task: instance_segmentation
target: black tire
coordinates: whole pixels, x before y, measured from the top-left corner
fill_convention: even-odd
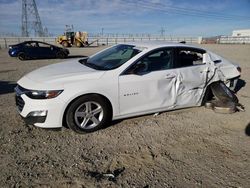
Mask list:
[[[68,108],[65,115],[66,117],[66,122],[69,128],[76,132],[81,134],[86,133],[93,132],[102,128],[107,125],[111,121],[112,117],[112,109],[109,103],[105,98],[98,95],[92,94],[93,95],[88,95],[82,96],[73,101]],[[94,111],[98,111],[98,107],[102,107],[100,112],[95,114]],[[90,110],[87,110],[87,106],[90,102]],[[77,113],[83,114],[85,115],[80,115],[83,117],[79,117],[78,118]],[[96,124],[92,119],[100,121]],[[80,122],[83,124],[81,128]],[[93,110],[91,113],[91,108],[93,108]],[[83,122],[87,122],[86,124]]]
[[[230,102],[222,103],[220,101],[216,101],[214,104],[213,108],[214,112],[219,113],[227,114],[231,114],[236,112],[236,104],[234,102]]]
[[[226,102],[215,100],[210,101],[205,103],[205,108],[210,109],[211,109],[215,112],[217,113],[230,114],[236,112],[236,104],[233,102]]]
[[[233,102],[238,103],[238,99],[236,95],[222,82],[215,82],[211,84],[210,87],[212,91],[212,92],[216,99],[224,102]]]
[[[57,51],[56,57],[60,59],[62,59],[66,58],[66,54],[64,52],[60,51],[58,53]]]
[[[63,41],[62,44],[62,46],[67,47],[69,47],[69,43],[67,41]]]
[[[80,48],[81,46],[82,48],[82,46],[81,42],[77,41],[76,42],[76,46]]]
[[[19,60],[23,61],[27,59],[27,57],[24,52],[20,52],[17,57],[18,57]]]

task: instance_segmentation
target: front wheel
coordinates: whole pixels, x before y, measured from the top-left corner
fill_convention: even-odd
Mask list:
[[[78,133],[83,133],[92,132],[104,127],[107,124],[111,121],[112,115],[111,108],[109,104],[106,99],[100,96],[96,95],[88,95],[77,98],[71,105],[70,105],[66,113],[66,121],[68,126],[74,131]]]
[[[62,46],[67,47],[69,47],[69,43],[67,41],[63,41],[62,44]]]
[[[18,55],[18,59],[22,61],[26,60],[27,58],[28,57],[24,54],[26,53],[20,52]]]
[[[77,47],[81,47],[82,46],[81,42],[77,41],[76,40],[76,45]]]

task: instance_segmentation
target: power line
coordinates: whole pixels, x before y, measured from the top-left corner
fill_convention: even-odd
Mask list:
[[[194,9],[185,8],[172,6],[161,4],[163,3],[155,3],[144,1],[138,0],[137,2],[131,1],[127,1],[128,4],[135,6],[135,5],[140,7],[145,8],[149,10],[157,10],[167,14],[173,13],[173,14],[189,16],[206,18],[211,19],[218,19],[227,21],[238,20],[240,19],[241,21],[245,20],[249,20],[250,22],[250,17],[239,15],[234,15],[224,14],[213,12],[205,11]]]
[[[163,6],[167,8],[169,8],[175,10],[180,10],[192,13],[200,13],[213,16],[219,16],[235,19],[235,18],[250,19],[250,17],[246,16],[238,15],[222,14],[217,12],[208,11],[196,9],[191,8],[187,8],[172,6],[167,6],[161,3],[155,3],[143,1],[139,0],[140,2],[149,4],[153,5],[151,4],[157,5],[161,7]]]
[[[200,16],[211,17],[225,19],[238,19],[249,19],[250,21],[250,17],[243,16],[239,15],[235,15],[223,14],[215,12],[203,11],[196,9],[185,8],[172,6],[168,6],[161,3],[153,3],[142,1],[139,0],[140,3],[142,3],[142,5],[149,6],[153,8],[157,8],[166,11],[171,11],[178,14],[183,14],[193,16]]]

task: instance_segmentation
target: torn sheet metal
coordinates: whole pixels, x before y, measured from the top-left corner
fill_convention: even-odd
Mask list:
[[[233,78],[238,76],[241,74],[237,70],[234,65],[230,64],[227,60],[217,55],[214,59],[221,59],[220,64],[214,63],[211,58],[212,55],[206,54],[204,60],[206,62],[204,65],[187,67],[184,69],[177,69],[172,71],[177,75],[175,80],[176,86],[172,89],[176,91],[176,96],[174,106],[178,106],[182,107],[194,105],[200,105],[206,90],[206,87],[212,83],[218,81],[225,81],[229,78]],[[226,60],[228,62],[222,62]],[[226,66],[223,65],[226,64]]]
[[[240,76],[240,72],[234,67],[238,67],[240,66],[235,63],[233,63],[226,59],[218,55],[213,53],[214,52],[209,52],[209,54],[211,62],[213,62],[214,66],[218,69],[220,76],[221,74],[220,80],[223,81]]]

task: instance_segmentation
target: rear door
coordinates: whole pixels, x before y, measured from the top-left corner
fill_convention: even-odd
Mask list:
[[[206,85],[209,79],[209,65],[205,61],[203,57],[206,51],[201,49],[182,47],[180,47],[175,49],[175,55],[174,68],[172,73],[176,76],[176,86],[177,90],[176,103],[175,105],[181,107],[186,107],[200,105],[203,95],[205,91]]]

